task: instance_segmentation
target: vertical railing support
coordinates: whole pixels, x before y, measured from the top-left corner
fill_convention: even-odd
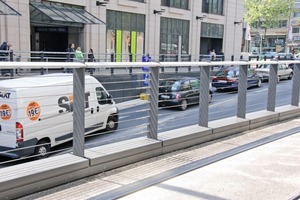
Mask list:
[[[73,154],[77,156],[84,157],[84,144],[85,138],[84,134],[85,118],[85,79],[84,68],[77,68],[73,70],[73,88],[74,102],[73,123]]]
[[[246,113],[247,89],[247,76],[248,66],[246,65],[240,65],[239,68],[239,78],[238,87],[237,112],[237,117],[242,118],[246,118]]]
[[[159,66],[155,66],[157,67],[151,67],[150,70],[150,96],[149,98],[150,102],[149,107],[150,107],[149,111],[149,115],[148,122],[149,122],[148,129],[147,137],[153,139],[157,139],[158,121],[158,103],[159,83]]]
[[[299,98],[300,82],[300,64],[298,63],[296,64],[294,64],[293,75],[292,92],[291,105],[294,106],[299,106]]]
[[[201,66],[200,69],[200,84],[199,93],[200,91],[199,100],[199,126],[208,127],[208,116],[209,98],[209,94],[210,76],[210,67],[208,66]]]
[[[268,93],[267,107],[267,111],[275,111],[276,93],[277,84],[278,80],[277,72],[278,68],[278,64],[272,64],[270,68],[269,76]]]

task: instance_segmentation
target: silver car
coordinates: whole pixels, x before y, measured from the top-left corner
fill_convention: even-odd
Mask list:
[[[278,70],[277,74],[278,78],[278,82],[282,79],[292,79],[293,75],[293,70],[286,64],[278,64]],[[269,76],[271,64],[263,64],[265,65],[261,65],[257,68],[255,70],[257,74],[263,81],[267,81],[269,80]]]

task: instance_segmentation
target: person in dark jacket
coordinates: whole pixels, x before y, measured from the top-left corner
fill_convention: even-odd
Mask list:
[[[0,53],[0,61],[4,61],[8,60],[7,58],[9,54],[10,47],[12,46],[11,43],[5,42],[4,41],[0,47],[0,51],[3,51],[1,52]]]
[[[11,45],[12,47],[11,43],[5,42],[4,41],[0,47],[0,62],[3,61],[9,61],[10,57],[9,59],[9,52]],[[12,73],[12,69],[1,69],[1,74],[2,76],[6,76],[10,74],[8,73]],[[12,57],[12,54],[11,55]]]
[[[93,49],[90,49],[88,55],[88,62],[95,62],[96,61],[94,56]],[[91,75],[95,72],[95,68],[88,68],[87,70],[89,71]]]
[[[73,44],[69,44],[69,46],[66,50],[67,54],[67,62],[73,62],[73,60],[75,56],[75,44],[71,43]]]
[[[73,62],[75,55],[75,44],[71,43],[73,44],[69,44],[69,46],[66,50],[67,54],[67,60],[65,61],[69,62]],[[73,71],[72,69],[68,68],[66,70],[67,73],[72,73]]]

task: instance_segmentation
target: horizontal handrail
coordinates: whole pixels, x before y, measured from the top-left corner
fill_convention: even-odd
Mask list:
[[[152,67],[163,67],[186,66],[215,66],[224,65],[228,66],[235,65],[233,66],[243,65],[266,64],[281,64],[285,63],[289,64],[293,63],[297,64],[300,63],[300,60],[290,60],[288,61],[228,61],[206,62],[84,62],[86,63],[80,62],[0,62],[0,69],[5,68],[18,68],[25,69],[30,68],[37,69],[46,68],[50,69],[65,68],[78,68],[91,67],[95,68],[112,67],[116,68],[129,67],[141,67],[145,66]]]

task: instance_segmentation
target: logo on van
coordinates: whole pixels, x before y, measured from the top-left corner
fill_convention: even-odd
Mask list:
[[[5,104],[2,104],[0,107],[0,114],[2,119],[4,120],[8,120],[10,119],[12,115],[12,111],[9,105]]]
[[[74,108],[73,109],[74,105],[73,107],[74,104],[73,99],[74,99],[73,95],[69,96],[63,96],[58,99],[58,105],[60,108],[64,108],[57,111],[60,113],[69,112],[73,112]],[[89,100],[90,92],[86,92],[85,95],[85,108],[89,108]]]
[[[30,102],[27,107],[27,115],[30,120],[34,121],[38,119],[40,117],[41,111],[40,105],[36,102]]]
[[[9,99],[11,94],[11,93],[0,92],[0,98],[5,98]]]

